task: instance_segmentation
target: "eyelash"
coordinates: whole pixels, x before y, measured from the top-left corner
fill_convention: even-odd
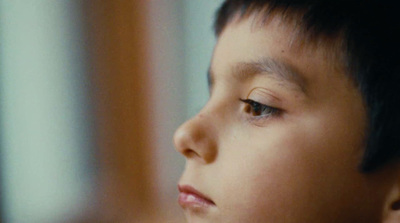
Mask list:
[[[245,108],[245,112],[250,114],[251,115],[256,118],[270,118],[268,117],[279,115],[281,111],[280,109],[276,108],[263,104],[260,103],[250,99],[240,99],[240,100],[248,106]]]

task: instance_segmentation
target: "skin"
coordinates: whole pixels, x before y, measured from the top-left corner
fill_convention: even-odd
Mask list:
[[[382,222],[387,205],[385,201],[393,184],[394,174],[387,170],[382,170],[372,174],[362,174],[357,170],[363,151],[364,134],[366,127],[366,115],[361,95],[341,68],[330,61],[323,47],[317,48],[292,44],[295,33],[291,25],[276,17],[263,26],[255,25],[256,17],[252,15],[248,18],[238,19],[229,23],[220,36],[216,45],[211,65],[212,82],[210,99],[203,109],[194,117],[182,125],[175,133],[174,140],[177,150],[186,157],[186,167],[179,184],[192,186],[211,199],[216,206],[198,207],[183,207],[188,222],[270,223],[313,222],[329,223],[346,222]],[[288,67],[280,71],[261,71],[248,64],[258,61],[266,61],[265,57]],[[261,113],[254,105],[267,105]],[[251,104],[241,101],[248,99],[259,103]],[[293,74],[279,75],[289,71]]]

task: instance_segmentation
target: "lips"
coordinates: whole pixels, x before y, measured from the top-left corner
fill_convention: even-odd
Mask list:
[[[178,201],[180,205],[184,208],[207,208],[213,206],[215,206],[215,203],[209,198],[205,195],[198,191],[194,188],[188,185],[178,185],[178,189],[180,193],[179,196]]]

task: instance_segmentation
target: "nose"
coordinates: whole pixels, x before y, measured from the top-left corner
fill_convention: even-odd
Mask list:
[[[179,152],[183,155],[188,159],[199,159],[206,163],[212,163],[215,159],[217,155],[217,136],[216,127],[211,118],[210,114],[202,114],[200,113],[193,118],[187,121],[179,127],[176,131],[174,135],[174,141],[176,149]]]

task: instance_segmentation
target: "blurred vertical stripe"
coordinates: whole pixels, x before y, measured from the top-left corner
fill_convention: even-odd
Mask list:
[[[96,87],[95,93],[97,124],[97,142],[99,146],[100,170],[100,189],[99,194],[100,201],[101,219],[107,219],[111,222],[126,222],[130,219],[137,219],[142,215],[150,215],[149,210],[158,204],[154,200],[154,186],[153,182],[154,174],[152,154],[154,151],[150,115],[149,109],[152,104],[151,89],[149,83],[150,76],[149,69],[149,41],[148,24],[146,18],[148,11],[148,1],[134,1],[114,0],[112,1],[87,1],[85,7],[90,42],[89,47],[92,80]]]

